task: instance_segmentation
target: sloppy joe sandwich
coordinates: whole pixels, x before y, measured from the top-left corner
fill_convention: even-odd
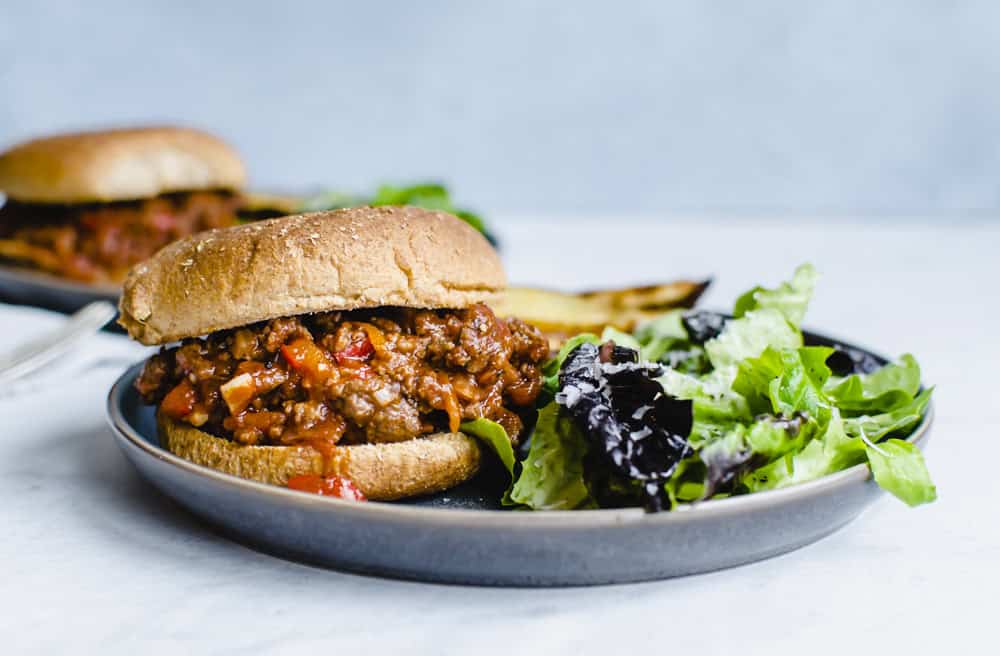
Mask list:
[[[0,209],[0,257],[65,278],[87,282],[120,282],[129,268],[174,240],[207,229],[234,225],[243,199],[241,191],[245,183],[245,171],[238,154],[218,138],[200,131],[175,127],[150,127],[65,134],[28,141],[0,154],[0,190],[7,200]]]
[[[174,242],[132,270],[124,284],[119,321],[132,337],[147,345],[167,345],[148,361],[136,384],[145,402],[156,405],[160,439],[170,451],[193,462],[253,480],[350,498],[389,500],[441,491],[468,479],[478,470],[483,453],[475,438],[462,433],[463,422],[485,418],[501,425],[515,446],[542,386],[541,363],[548,355],[548,344],[537,329],[515,318],[498,319],[488,305],[505,286],[505,275],[496,253],[479,232],[450,214],[408,207],[366,207],[291,216],[206,232]]]

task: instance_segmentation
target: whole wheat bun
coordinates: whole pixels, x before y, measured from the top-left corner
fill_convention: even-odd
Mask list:
[[[490,302],[505,285],[505,274],[496,252],[478,231],[450,214],[411,207],[364,207],[291,216],[205,232],[174,242],[131,270],[124,284],[119,321],[132,338],[151,346],[280,317],[327,311],[388,306],[427,308],[462,308],[478,302]]]
[[[285,485],[291,477],[302,474],[337,475],[349,479],[371,500],[391,500],[443,491],[471,478],[479,469],[481,451],[475,439],[460,433],[441,433],[400,442],[355,445],[335,447],[333,455],[326,463],[319,452],[308,446],[244,446],[213,436],[185,423],[178,422],[157,411],[157,421],[161,442],[169,451],[189,461],[243,478],[276,485]]]
[[[201,131],[176,127],[149,127],[63,134],[32,140],[13,147],[0,155],[0,190],[10,198],[24,202],[68,204],[142,199],[165,193],[211,189],[239,189],[244,186],[246,175],[239,155],[220,139]]]

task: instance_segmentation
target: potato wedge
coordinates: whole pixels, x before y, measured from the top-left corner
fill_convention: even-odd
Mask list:
[[[502,300],[493,306],[498,315],[506,317],[515,316],[537,326],[550,337],[550,342],[557,343],[566,337],[582,332],[600,332],[608,325],[628,332],[643,321],[654,318],[668,309],[692,306],[706,289],[710,281],[677,281],[669,283],[630,288],[603,290],[580,293],[570,293],[527,287],[512,287],[507,289]]]
[[[676,307],[690,307],[705,290],[710,282],[675,281],[669,283],[629,288],[584,292],[579,295],[589,302],[605,304],[610,307],[626,309],[666,309]]]

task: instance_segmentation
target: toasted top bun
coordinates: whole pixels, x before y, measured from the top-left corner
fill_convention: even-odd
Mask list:
[[[218,138],[197,130],[173,127],[150,127],[65,134],[28,141],[0,154],[0,190],[10,198],[25,202],[70,204],[77,203],[134,200],[171,192],[211,189],[241,189],[245,183],[245,171],[237,153]]]
[[[119,322],[134,339],[151,346],[280,317],[319,312],[386,306],[429,308],[462,308],[478,302],[490,302],[506,283],[499,257],[482,235],[469,225],[450,214],[411,207],[364,207],[291,216],[205,232],[168,245],[150,259],[133,268],[123,285]]]
[[[176,421],[158,412],[157,419],[161,442],[169,451],[191,462],[244,478],[274,485],[285,485],[291,477],[304,474],[336,475],[348,478],[371,500],[391,500],[436,492],[450,488],[472,477],[479,469],[481,452],[475,439],[460,433],[441,433],[400,442],[337,446],[326,463],[321,454],[310,446],[245,446],[211,435],[185,423]]]

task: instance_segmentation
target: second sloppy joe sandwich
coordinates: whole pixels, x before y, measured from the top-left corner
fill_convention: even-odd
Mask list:
[[[54,135],[23,143],[0,154],[0,191],[8,198],[0,209],[0,258],[69,279],[89,283],[118,283],[132,266],[150,256],[171,241],[207,229],[235,225],[246,200],[242,192],[246,175],[238,153],[218,138],[202,131],[177,127],[148,127]]]
[[[529,413],[541,388],[540,364],[548,355],[548,345],[538,330],[516,319],[498,319],[486,304],[504,288],[505,276],[498,256],[478,232],[452,215],[411,207],[351,209],[293,216],[203,233],[172,244],[132,270],[124,285],[120,321],[132,337],[147,345],[181,344],[165,347],[148,361],[136,384],[145,402],[156,405],[160,438],[170,451],[188,460],[249,479],[345,497],[388,500],[445,490],[471,477],[479,469],[481,450],[477,441],[461,432],[462,422],[482,418],[498,422],[515,445],[522,431],[521,413]]]

